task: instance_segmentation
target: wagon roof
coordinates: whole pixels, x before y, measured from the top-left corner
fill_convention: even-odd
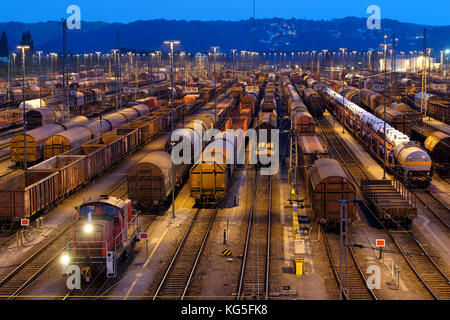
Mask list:
[[[314,190],[317,185],[328,178],[333,177],[341,177],[347,180],[349,180],[347,175],[342,168],[339,162],[333,159],[319,159],[314,162],[314,166],[309,169],[309,174],[311,181],[311,183]]]

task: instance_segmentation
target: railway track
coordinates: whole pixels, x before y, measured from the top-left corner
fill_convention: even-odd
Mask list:
[[[68,292],[61,300],[87,300],[85,299],[94,300],[100,299],[105,296],[106,296],[109,291],[117,284],[122,280],[124,275],[125,275],[126,267],[131,263],[135,256],[131,255],[131,257],[126,257],[128,261],[126,261],[118,267],[118,273],[115,278],[105,278],[105,267],[97,273],[87,287],[79,290],[73,289]],[[143,217],[140,217],[143,227],[140,229],[143,231],[147,231],[154,220],[155,216],[147,216]]]
[[[243,257],[238,285],[237,296],[237,300],[254,299],[268,299],[269,295],[270,247],[271,233],[271,221],[272,183],[271,176],[260,176],[262,181],[258,182],[258,172],[256,169],[255,174],[255,179],[253,195],[249,218]]]
[[[450,299],[450,283],[448,277],[433,259],[426,249],[425,246],[418,241],[412,232],[398,232],[389,230],[376,216],[376,215],[369,210],[388,235],[393,241],[395,245],[413,272],[421,283],[434,299]],[[342,161],[342,163],[358,186],[359,184],[354,175],[355,163],[360,171],[368,178],[368,175],[358,162],[358,161],[339,138],[328,123],[323,123],[326,119],[318,121],[323,131],[336,153]],[[432,201],[429,199],[439,200],[432,197],[424,190],[421,196],[428,195],[429,197],[426,201]],[[409,255],[410,252],[419,252],[417,260],[415,254],[412,259]],[[347,159],[355,161],[351,164],[346,163]],[[336,140],[340,140],[338,146],[336,146],[337,142]],[[446,206],[442,203],[438,203],[441,205]],[[322,123],[325,129],[322,127]]]
[[[59,258],[72,234],[72,230],[73,222],[62,227],[62,230],[50,240],[36,251],[1,280],[0,281],[0,299],[4,299],[11,300],[16,298],[29,286],[51,265]],[[111,189],[107,194],[115,193],[123,184],[123,180]]]
[[[157,287],[152,289],[153,295],[153,300],[160,299],[184,299],[199,261],[219,208],[212,209],[197,209],[195,214],[191,222],[187,228],[178,246],[174,255]]]
[[[13,270],[0,281],[0,298],[10,300],[14,299],[20,295],[23,290],[24,290],[46,270],[60,255],[60,254],[64,249],[64,244],[67,242],[71,235],[71,227],[73,223],[65,225],[60,232],[40,248]]]
[[[424,287],[435,300],[439,300],[443,299],[448,300],[450,299],[450,280],[444,272],[433,259],[435,258],[431,256],[426,249],[414,236],[411,232],[400,232],[390,231],[389,234],[394,243],[406,261]]]
[[[91,299],[95,299],[102,294],[105,287],[112,283],[113,278],[105,278],[107,279],[102,278],[103,272],[105,271],[104,268],[101,272],[97,273],[95,277],[92,280],[87,287],[81,290],[70,290],[61,300],[72,300],[87,299],[85,298]]]
[[[358,160],[349,149],[345,144],[337,135],[326,119],[322,118],[323,119],[317,119],[317,121],[332,150],[331,151],[335,159],[339,161],[339,163],[345,167],[357,185],[359,186],[361,179],[370,179],[370,175],[363,169]]]
[[[439,199],[428,190],[418,189],[414,189],[416,190],[411,190],[413,193],[433,215],[449,229],[450,229],[450,209]]]
[[[345,280],[340,279],[339,271],[340,265],[339,263],[340,241],[339,235],[327,233],[321,228],[328,258],[338,287],[340,287],[342,281],[343,281],[342,285],[349,289],[346,295],[344,293],[343,299],[348,300],[377,300],[377,297],[373,291],[368,287],[363,273],[359,263],[351,247],[348,247],[348,251],[351,257],[349,260],[347,276]]]

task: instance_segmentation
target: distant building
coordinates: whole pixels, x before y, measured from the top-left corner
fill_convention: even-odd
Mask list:
[[[428,71],[431,63],[431,68],[432,70],[439,67],[439,63],[435,63],[435,58],[431,57],[425,57],[425,58],[420,55],[411,57],[407,56],[399,55],[395,57],[395,68],[392,57],[388,57],[386,61],[386,67],[387,71],[410,72],[416,72],[422,70],[422,65],[424,58],[425,60],[426,67]],[[380,60],[380,70],[384,71],[385,62],[383,57]]]

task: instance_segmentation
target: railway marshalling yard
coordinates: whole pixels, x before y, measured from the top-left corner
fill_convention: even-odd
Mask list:
[[[106,277],[104,270],[89,269],[89,282],[82,271],[81,288],[68,288],[68,277],[62,277],[64,265],[61,261],[75,235],[74,213],[81,204],[105,195],[132,200],[141,190],[130,190],[129,171],[153,152],[167,149],[167,141],[170,137],[170,126],[166,128],[118,159],[102,172],[81,184],[51,207],[31,217],[31,226],[15,232],[4,227],[0,251],[0,294],[3,299],[53,299],[62,300],[95,299],[240,299],[333,300],[338,299],[361,300],[408,300],[449,299],[450,243],[448,230],[450,197],[449,179],[434,174],[428,188],[417,188],[403,180],[394,192],[415,209],[410,225],[402,223],[389,224],[390,218],[380,213],[363,191],[361,180],[398,181],[398,173],[388,170],[383,180],[383,163],[363,144],[347,121],[342,121],[338,115],[347,105],[334,102],[323,88],[311,86],[307,79],[315,76],[300,70],[266,71],[247,73],[254,81],[253,86],[224,69],[220,75],[228,81],[217,91],[217,103],[227,104],[213,126],[223,130],[242,116],[244,97],[252,91],[257,91],[248,128],[256,128],[266,122],[262,114],[266,114],[273,87],[274,115],[271,130],[280,129],[279,150],[273,150],[279,158],[279,169],[274,175],[262,175],[260,166],[248,163],[235,165],[227,177],[224,194],[212,204],[201,206],[192,191],[193,167],[186,170],[182,181],[175,190],[174,216],[173,218],[170,191],[163,205],[139,210],[140,232],[147,232],[149,237],[130,245],[114,266],[114,276]],[[196,107],[174,120],[179,128],[194,119],[201,118],[205,109],[211,114],[215,101],[212,96],[197,103]],[[355,213],[346,224],[346,238],[339,231],[343,220],[329,213],[342,210],[334,193],[342,195],[343,200],[362,200],[353,203]],[[326,156],[316,156],[320,162],[306,160],[304,146],[297,142],[305,136],[315,136],[326,151]],[[297,121],[296,107],[291,104],[296,98],[286,89],[291,83],[308,109],[300,112],[309,114],[314,134],[303,132],[305,122]],[[321,115],[313,117],[312,107],[304,97],[302,89],[314,87],[322,99]],[[20,171],[7,157],[0,163],[3,182]],[[321,161],[334,158],[333,165],[341,168],[324,177]],[[320,182],[327,186],[316,192],[324,198],[318,200],[312,196]],[[315,80],[331,89],[332,84],[316,75]],[[317,182],[311,178],[316,167],[323,181]],[[292,74],[301,74],[303,81],[296,83]],[[377,246],[377,239],[385,239],[385,245],[382,249]],[[207,182],[203,181],[201,192],[207,194]],[[218,180],[214,180],[214,193],[219,191]],[[382,202],[390,203],[396,201],[386,197]],[[344,179],[336,184],[330,178]],[[354,198],[349,198],[346,192],[354,192]],[[170,98],[165,107],[170,111]],[[340,246],[342,238],[348,245]],[[242,147],[248,150],[250,146],[244,143]],[[298,151],[292,154],[293,145]],[[296,157],[294,169],[292,157]],[[347,202],[350,213],[352,206]],[[202,174],[212,174],[204,170]]]

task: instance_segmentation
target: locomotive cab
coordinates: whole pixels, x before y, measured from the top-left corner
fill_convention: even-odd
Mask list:
[[[100,197],[83,203],[76,211],[74,219],[75,221],[72,233],[72,240],[68,243],[66,253],[62,259],[66,265],[73,264],[78,265],[85,273],[90,275],[94,272],[99,271],[106,268],[107,276],[115,276],[115,272],[118,260],[134,242],[139,231],[139,226],[137,215],[132,214],[131,199],[123,200],[118,198],[106,196]]]

